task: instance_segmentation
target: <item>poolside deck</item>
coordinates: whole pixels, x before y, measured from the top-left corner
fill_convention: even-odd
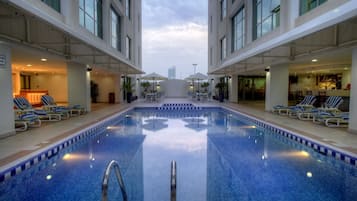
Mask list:
[[[164,99],[160,103],[152,102],[137,101],[130,104],[94,104],[90,113],[58,122],[45,123],[39,128],[32,128],[24,132],[20,132],[17,134],[0,140],[0,170],[12,165],[13,163],[30,154],[46,147],[90,125],[114,114],[134,106],[140,105],[145,106],[161,105],[163,103],[193,103],[197,105],[207,106],[218,105],[225,106],[265,121],[271,123],[313,139],[335,147],[357,157],[357,134],[349,133],[346,128],[329,128],[322,125],[315,124],[310,121],[303,121],[273,114],[265,111],[262,103],[258,103],[250,102],[245,104],[221,103],[214,101],[198,102],[191,99]]]

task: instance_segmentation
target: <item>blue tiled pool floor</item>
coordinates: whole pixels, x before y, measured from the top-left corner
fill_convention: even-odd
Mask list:
[[[245,122],[244,117],[215,111],[201,111],[190,114],[183,112],[170,113],[146,110],[142,110],[143,115],[138,115],[140,110],[131,112],[117,125],[109,129],[105,135],[99,137],[81,147],[69,156],[61,155],[63,162],[51,162],[49,167],[38,176],[18,175],[24,179],[15,182],[12,180],[8,181],[10,189],[3,188],[1,193],[10,192],[12,186],[18,182],[23,183],[30,177],[35,181],[40,181],[18,191],[13,197],[18,196],[19,200],[23,200],[20,192],[28,194],[24,191],[36,192],[35,185],[43,185],[41,189],[50,188],[44,192],[39,192],[43,197],[53,200],[73,198],[63,184],[62,180],[55,181],[59,178],[70,178],[77,174],[80,183],[97,184],[101,173],[100,169],[104,169],[105,161],[113,158],[120,161],[124,171],[130,195],[134,200],[168,200],[169,168],[171,160],[176,160],[178,165],[178,200],[261,200],[265,201],[276,200],[348,200],[357,195],[356,189],[350,187],[357,183],[355,169],[341,161],[331,162],[331,158],[315,152],[310,148],[287,138],[281,139],[281,134],[272,133],[254,124]],[[88,192],[78,186],[76,191],[82,193],[76,200],[80,200],[84,197],[90,200],[97,200],[99,191],[95,190]],[[49,182],[59,182],[56,189],[67,194],[51,193]],[[63,173],[57,170],[71,168]],[[86,176],[89,172],[94,172],[94,176]],[[30,200],[39,200],[35,195]],[[109,153],[117,153],[111,157]],[[114,143],[118,140],[122,143]],[[40,165],[39,169],[45,168]]]
[[[90,125],[106,117],[123,110],[124,109],[138,105],[143,106],[159,106],[165,103],[175,102],[176,103],[193,103],[188,99],[166,99],[159,103],[155,103],[135,102],[129,105],[115,104],[116,105],[100,104],[94,107],[99,108],[81,117],[75,117],[64,121],[48,124],[39,128],[29,130],[7,138],[0,139],[0,169],[3,169],[12,162],[50,144],[62,139],[86,125]],[[348,133],[346,129],[333,129],[307,122],[271,114],[268,112],[264,112],[264,108],[261,103],[253,104],[251,103],[247,106],[241,104],[225,103],[221,104],[217,102],[206,102],[202,103],[198,102],[193,102],[195,105],[215,106],[220,105],[228,107],[245,113],[292,130],[309,137],[346,151],[347,151],[357,156],[357,135]]]

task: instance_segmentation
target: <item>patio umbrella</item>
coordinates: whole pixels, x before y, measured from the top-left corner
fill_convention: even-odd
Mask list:
[[[156,131],[169,127],[167,126],[169,125],[165,123],[169,120],[161,118],[156,118],[154,117],[153,119],[149,119],[145,120],[145,124],[142,125],[142,127],[146,130],[157,132]]]
[[[158,74],[154,72],[143,76],[142,78],[141,76],[141,80],[152,80],[154,82],[156,80],[158,81],[163,80],[167,80],[168,78]],[[153,92],[154,90],[154,83],[153,85]]]
[[[199,90],[199,81],[202,80],[207,80],[208,78],[209,77],[199,72],[194,74],[193,74],[186,78],[184,79],[187,80],[192,80],[193,88],[194,86],[194,80],[197,80],[198,85],[197,90]],[[194,93],[194,90],[193,91]]]
[[[200,131],[207,129],[210,127],[208,124],[204,123],[205,121],[204,119],[197,117],[199,118],[186,118],[182,120],[187,123],[189,123],[184,126],[191,129],[192,129],[199,132]]]

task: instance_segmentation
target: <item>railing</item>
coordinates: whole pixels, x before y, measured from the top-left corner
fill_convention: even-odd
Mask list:
[[[114,168],[117,180],[120,187],[122,193],[123,201],[127,201],[127,196],[125,187],[124,183],[120,170],[119,163],[114,160],[112,160],[107,166],[107,167],[104,173],[102,184],[102,201],[107,201],[108,199],[108,189],[109,179],[110,173],[112,168]]]
[[[169,200],[174,201],[176,201],[176,163],[177,162],[173,161],[171,163],[171,183],[170,181],[171,185],[171,194],[170,198],[172,198]]]

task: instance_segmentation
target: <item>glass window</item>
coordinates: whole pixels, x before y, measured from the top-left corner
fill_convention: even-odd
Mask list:
[[[313,9],[326,2],[328,0],[300,0],[300,15],[302,15]]]
[[[221,60],[223,60],[226,56],[226,39],[227,38],[223,37],[220,42],[221,54]]]
[[[244,26],[245,16],[245,11],[243,6],[236,14],[232,19],[232,52],[233,52],[240,49],[244,46],[245,30]]]
[[[126,0],[125,9],[126,16],[130,19],[129,20],[131,19],[131,9],[130,11],[131,7],[131,0]]]
[[[227,11],[226,12],[227,9],[226,4],[226,0],[221,0],[220,4],[221,12],[221,20],[222,20],[226,17]]]
[[[120,41],[121,34],[120,29],[121,31],[120,22],[120,17],[112,7],[111,9],[111,43],[112,47],[116,48],[117,50],[121,51],[121,39]]]
[[[60,0],[42,0],[42,2],[44,2],[46,4],[51,7],[58,12],[60,12]]]
[[[126,58],[130,60],[131,60],[131,39],[128,35],[126,38]]]
[[[254,25],[255,23],[254,29],[255,29],[253,33],[254,33],[253,38],[256,39],[260,37],[265,34],[270,32],[280,25],[280,0],[255,0],[254,3]]]
[[[79,21],[80,25],[84,27],[89,31],[97,36],[101,38],[103,37],[102,22],[102,0],[80,0],[79,3]]]

